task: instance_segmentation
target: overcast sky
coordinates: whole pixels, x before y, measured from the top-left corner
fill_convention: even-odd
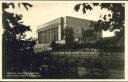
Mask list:
[[[24,10],[26,9],[22,7],[20,8],[16,7],[15,9],[10,8],[9,10],[8,8],[8,11],[13,12],[20,14],[24,15],[23,16],[23,19],[22,19],[25,25],[27,25],[31,26],[32,32],[27,33],[28,37],[33,36],[33,37],[37,37],[36,31],[38,26],[39,26],[50,21],[60,17],[69,16],[71,16],[84,19],[94,20],[96,21],[100,19],[100,15],[102,15],[102,16],[107,13],[109,13],[111,12],[106,10],[102,10],[98,7],[96,7],[91,11],[89,11],[85,14],[84,15],[81,11],[79,12],[75,12],[74,9],[75,4],[80,3],[78,2],[70,2],[72,1],[65,2],[59,1],[61,2],[53,2],[43,1],[45,2],[30,3],[31,4],[34,6],[31,8],[30,7],[28,11],[26,10]],[[109,31],[105,32],[103,32],[103,36],[106,37],[114,35],[112,34],[114,33],[109,33]]]

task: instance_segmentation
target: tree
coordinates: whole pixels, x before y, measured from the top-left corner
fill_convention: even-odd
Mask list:
[[[111,11],[111,14],[105,14],[102,19],[102,16],[101,19],[98,20],[94,25],[94,30],[97,31],[102,31],[102,30],[106,31],[108,30],[112,32],[113,31],[119,30],[118,32],[118,36],[116,34],[113,38],[114,39],[116,40],[113,40],[113,42],[109,41],[110,42],[112,42],[108,45],[113,45],[113,43],[117,43],[114,45],[118,46],[119,43],[120,45],[120,47],[123,51],[124,47],[124,33],[125,31],[124,26],[125,20],[124,22],[125,18],[125,4],[123,3],[90,3],[92,4],[86,3],[79,3],[81,4],[76,4],[74,8],[74,9],[77,13],[79,11],[81,6],[82,6],[82,10],[83,14],[86,14],[87,10],[91,10],[89,11],[93,10],[93,8],[97,6],[101,8],[101,10],[108,9],[106,10]],[[101,39],[100,43],[103,43],[107,41],[104,41]],[[98,44],[100,45],[96,45],[100,47],[101,46],[103,45]],[[109,44],[103,44],[106,46]],[[114,38],[117,38],[118,37],[118,39],[116,39]],[[100,42],[95,42],[98,43]],[[110,19],[107,19],[108,18]]]
[[[97,6],[101,8],[101,10],[108,9],[106,10],[111,11],[111,14],[106,14],[102,17],[104,18],[99,19],[95,25],[94,23],[94,30],[96,31],[100,31],[104,30],[105,31],[110,30],[111,32],[116,30],[120,30],[118,31],[120,32],[116,33],[117,36],[112,37],[102,38],[94,44],[97,49],[98,47],[100,51],[98,52],[101,52],[101,56],[102,55],[104,51],[110,52],[114,50],[115,48],[116,47],[113,48],[113,43],[114,45],[114,46],[119,44],[120,43],[123,43],[124,45],[124,28],[125,30],[124,26],[125,20],[124,22],[125,18],[125,4],[123,3],[90,3],[92,4],[86,3],[79,3],[81,4],[76,4],[74,8],[75,11],[78,12],[82,6],[82,10],[83,14],[86,14],[87,10],[91,10],[95,9],[93,8]],[[99,73],[98,78],[107,78],[109,76],[109,72],[108,74],[107,71],[110,67],[111,65],[110,66],[109,61],[110,63],[113,61],[109,60],[105,60],[105,62],[102,61],[98,62],[97,61],[96,59],[96,64],[93,60],[92,65],[93,63],[92,67],[90,67],[89,68],[89,69],[93,69],[91,68],[96,66],[98,66],[98,70],[99,69],[104,71],[100,72]],[[91,72],[94,74],[90,74],[88,75],[92,77],[90,78],[95,78],[98,76],[95,73],[95,71]],[[103,69],[101,68],[99,68],[99,67],[103,67]],[[118,38],[118,39],[114,37],[117,37],[118,36]],[[117,42],[119,41],[119,42],[118,44]],[[104,72],[105,69],[106,72]],[[97,65],[99,64],[99,66]]]
[[[4,32],[3,34],[4,40],[9,41],[20,40],[24,39],[26,35],[25,34],[26,31],[31,31],[30,26],[26,26],[22,23],[24,22],[19,22],[21,21],[23,16],[20,14],[20,15],[8,12],[6,12],[6,9],[9,8],[9,7],[11,4],[14,9],[15,7],[14,3],[7,3],[9,4],[5,3],[2,3],[2,12],[3,10],[2,17],[2,24]],[[26,9],[28,10],[27,5],[31,7],[33,6],[27,3],[20,3],[23,4]]]
[[[80,30],[82,31],[82,37],[86,44],[89,43],[93,44],[91,43],[95,41],[96,41],[96,36],[95,31],[90,29],[86,30],[82,30],[84,29]]]
[[[124,25],[125,11],[125,4],[123,3],[90,3],[92,4],[86,3],[79,3],[81,4],[76,4],[74,8],[74,9],[76,12],[79,11],[81,6],[82,6],[82,11],[84,15],[87,11],[87,10],[91,10],[89,11],[94,10],[92,9],[96,6],[98,6],[102,9],[100,10],[106,9],[107,9],[107,10],[112,12],[112,16],[111,14],[108,14],[104,15],[102,19],[104,20],[98,20],[98,21],[95,25],[95,30],[106,30],[104,31],[108,30],[113,31],[117,29],[121,31],[120,32],[123,36],[124,34]],[[112,17],[107,21],[107,17],[111,17],[110,16]]]
[[[19,15],[17,14],[11,13],[6,11],[6,9],[8,9],[11,5],[13,9],[14,7],[15,9],[15,4],[13,3],[2,3],[2,19],[3,35],[2,39],[3,41],[2,40],[3,44],[2,42],[3,50],[3,67],[4,71],[3,75],[5,72],[5,75],[7,71],[11,71],[15,70],[15,71],[19,69],[20,72],[20,67],[21,63],[20,65],[22,58],[21,59],[20,55],[27,54],[29,53],[30,55],[30,49],[31,51],[34,44],[35,44],[35,40],[34,39],[30,39],[24,40],[22,39],[25,39],[26,33],[24,32],[31,31],[30,26],[27,26],[22,23],[24,22],[21,22],[23,16],[20,13]],[[27,11],[28,9],[28,7],[32,7],[32,5],[28,3],[19,3],[19,8],[21,4],[26,8]],[[4,74],[3,77],[5,77]]]
[[[69,27],[66,27],[65,30],[65,38],[66,44],[71,45],[73,42],[74,44],[75,39],[74,36],[74,32],[73,28]]]
[[[4,10],[9,8],[9,6],[12,6],[12,8],[15,8],[16,5],[13,3],[2,3],[2,11],[6,11]],[[28,7],[32,7],[34,6],[28,3],[18,3],[18,5],[19,9],[22,4],[24,6],[27,11],[28,9]]]

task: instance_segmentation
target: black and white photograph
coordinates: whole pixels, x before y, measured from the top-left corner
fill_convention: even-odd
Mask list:
[[[55,80],[64,79],[62,80],[71,79],[69,80],[77,79],[81,80],[104,79],[125,79],[125,20],[125,3],[123,2],[113,3],[115,2],[104,2],[70,1],[45,1],[29,2],[1,2],[2,8],[2,57],[2,79],[38,79],[42,80],[47,79],[52,80],[57,79]]]

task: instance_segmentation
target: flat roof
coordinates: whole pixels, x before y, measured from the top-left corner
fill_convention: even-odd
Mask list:
[[[48,22],[38,26],[37,31],[40,31],[45,29],[50,26],[60,24],[61,22],[61,18],[65,18],[63,19],[69,18],[81,20],[85,21],[89,21],[96,22],[96,21],[85,19],[74,17],[70,16],[66,16],[64,17],[60,17],[56,19],[52,20]]]

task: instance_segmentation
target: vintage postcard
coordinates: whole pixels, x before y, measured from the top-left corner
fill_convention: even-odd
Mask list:
[[[126,1],[66,1],[15,1],[1,1],[1,18],[2,18],[0,31],[1,35],[1,80],[6,81],[4,80],[13,81],[18,80],[23,80],[28,79],[26,80],[51,81],[56,81],[60,80],[67,81],[72,81],[79,80],[77,81],[101,80],[116,81],[114,80],[123,81],[127,81],[128,77],[127,72],[127,40],[126,36],[127,34],[127,17],[126,13],[128,8],[128,2]]]

